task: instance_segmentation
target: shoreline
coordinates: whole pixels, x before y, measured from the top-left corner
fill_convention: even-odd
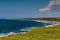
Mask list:
[[[33,21],[42,22],[47,23],[51,23],[53,25],[48,25],[45,27],[50,26],[55,26],[60,25],[60,22],[55,21],[51,21],[39,20],[35,20]]]
[[[60,22],[54,22],[56,21],[51,22],[53,21],[49,21],[37,20],[31,20],[34,21],[46,23],[51,23],[53,25],[47,25],[43,27],[51,27],[55,26],[60,25]],[[11,35],[21,34],[25,34],[26,32],[14,33],[15,32],[10,32],[6,34],[0,34],[0,37],[7,37]],[[34,28],[36,27],[33,27],[28,30],[29,31]],[[37,28],[38,28],[38,27],[37,26]]]

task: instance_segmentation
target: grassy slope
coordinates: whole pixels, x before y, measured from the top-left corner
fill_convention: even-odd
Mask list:
[[[47,27],[43,28],[37,28],[33,29],[25,34],[24,35],[20,34],[15,35],[13,36],[14,35],[4,38],[0,38],[0,40],[60,40],[60,26],[57,26],[53,27],[49,27],[45,28]]]

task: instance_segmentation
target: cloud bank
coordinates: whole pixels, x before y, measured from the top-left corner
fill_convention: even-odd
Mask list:
[[[60,0],[51,0],[48,5],[44,8],[43,8],[39,10],[45,12],[48,11],[56,11],[60,10]]]

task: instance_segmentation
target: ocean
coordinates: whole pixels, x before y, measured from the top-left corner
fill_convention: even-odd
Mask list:
[[[33,28],[39,27],[43,27],[47,25],[51,25],[51,23],[46,23],[40,22],[29,20],[14,20],[4,19],[0,19],[0,34],[6,34],[11,32],[15,33],[26,32],[30,29]]]

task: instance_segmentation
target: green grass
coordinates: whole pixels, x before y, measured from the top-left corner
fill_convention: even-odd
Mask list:
[[[25,34],[21,34],[13,35],[6,37],[4,37],[0,38],[0,40],[60,40],[60,26],[56,26],[54,27],[48,27],[36,28],[30,30],[32,31],[30,31]]]

